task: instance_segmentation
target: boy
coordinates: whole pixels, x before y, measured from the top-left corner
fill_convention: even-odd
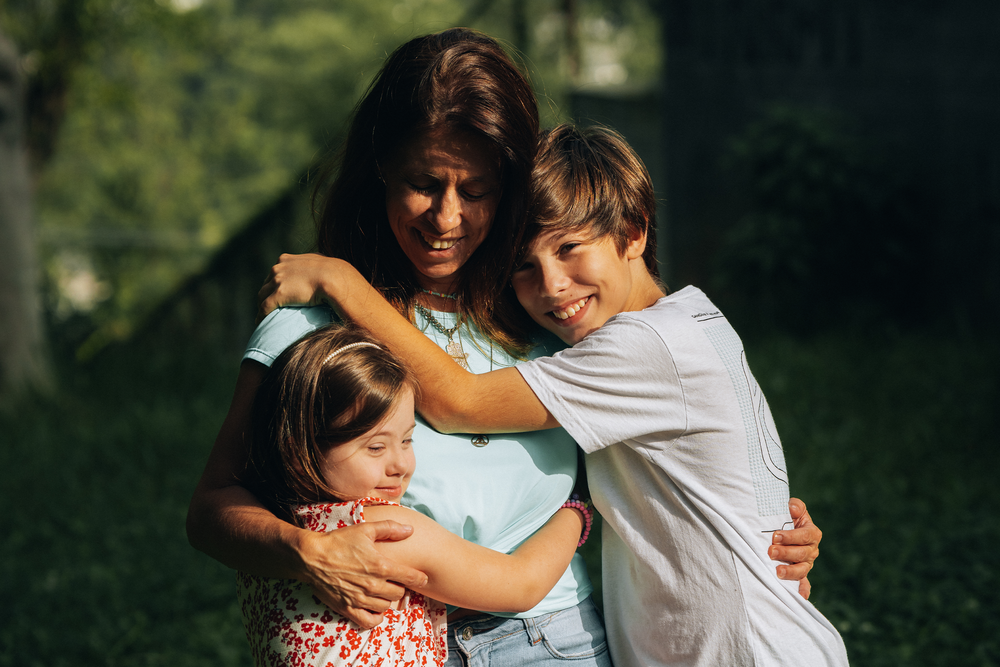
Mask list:
[[[697,289],[689,286],[667,297],[655,276],[655,201],[649,177],[640,160],[617,134],[601,129],[579,130],[563,125],[544,135],[535,170],[528,247],[511,280],[519,301],[535,321],[573,347],[551,357],[480,375],[468,374],[391,309],[349,266],[331,280],[340,310],[385,341],[413,367],[421,384],[420,413],[438,430],[479,433],[533,430],[563,425],[586,453],[588,478],[595,505],[604,518],[603,561],[605,618],[615,665],[847,665],[846,648],[834,627],[796,592],[796,583],[779,581],[766,554],[774,531],[789,525],[787,476],[781,448],[766,401],[747,366],[740,339],[716,307]]]

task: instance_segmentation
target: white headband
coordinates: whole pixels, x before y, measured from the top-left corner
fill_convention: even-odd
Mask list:
[[[332,352],[324,359],[323,364],[324,365],[337,355],[347,350],[354,348],[366,346],[382,349],[379,345],[369,342],[358,342],[349,344],[337,349]]]

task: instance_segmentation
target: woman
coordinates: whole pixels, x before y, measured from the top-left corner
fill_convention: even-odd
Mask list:
[[[511,364],[532,346],[512,295],[495,293],[507,280],[526,202],[538,127],[536,102],[527,83],[494,40],[469,30],[457,29],[412,40],[392,54],[356,110],[337,173],[320,210],[318,251],[348,260],[431,338],[476,373]],[[187,522],[191,544],[232,567],[262,575],[292,577],[308,582],[327,605],[367,628],[379,623],[379,614],[403,594],[403,586],[420,586],[424,575],[384,560],[371,548],[373,539],[405,539],[407,528],[391,524],[368,524],[321,534],[298,530],[267,512],[237,481],[247,458],[242,438],[262,368],[290,343],[332,317],[326,308],[276,310],[255,333],[239,375],[233,402],[194,497]],[[576,470],[575,445],[562,430],[526,434],[443,436],[420,424],[414,438],[419,466],[404,501],[465,538],[495,549],[508,551],[543,524],[573,489]],[[561,581],[536,609],[511,617],[450,615],[450,662],[479,653],[501,663],[530,664],[566,658],[593,664],[609,664],[600,617],[589,598],[591,588],[581,559],[576,557]],[[819,531],[813,527],[784,533],[785,543],[807,545],[778,554],[778,560],[814,560]],[[802,578],[811,564],[790,565],[787,578]],[[540,345],[530,355],[553,351]]]

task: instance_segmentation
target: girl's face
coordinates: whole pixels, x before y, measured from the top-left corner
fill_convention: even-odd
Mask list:
[[[417,280],[423,288],[448,293],[457,290],[458,271],[487,236],[500,198],[501,190],[498,169],[491,146],[484,140],[467,132],[439,129],[418,137],[403,147],[386,171],[386,205],[389,224],[399,244],[417,272]]]
[[[415,458],[412,448],[412,434],[415,426],[414,413],[414,399],[412,390],[406,389],[384,421],[362,436],[332,448],[323,456],[322,471],[325,479],[337,498],[344,501],[373,497],[398,502],[406,490],[415,467]]]

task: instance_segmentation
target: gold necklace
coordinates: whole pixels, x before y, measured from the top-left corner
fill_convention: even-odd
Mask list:
[[[458,331],[464,322],[464,315],[460,316],[455,326],[447,329],[434,317],[430,310],[418,303],[414,303],[415,308],[428,322],[433,327],[442,334],[446,336],[448,340],[445,350],[453,360],[466,370],[470,370],[467,360],[469,354],[464,353],[461,343],[461,337],[456,342],[453,337]]]
[[[453,360],[466,370],[472,372],[467,362],[468,356],[461,345],[461,337],[456,342],[453,338],[464,322],[464,315],[459,316],[456,325],[446,329],[434,316],[430,310],[418,303],[414,303],[415,309],[439,332],[447,337],[448,341],[445,350]],[[490,443],[489,436],[485,434],[472,435],[471,442],[475,447],[484,447]],[[490,358],[492,371],[492,342]]]

